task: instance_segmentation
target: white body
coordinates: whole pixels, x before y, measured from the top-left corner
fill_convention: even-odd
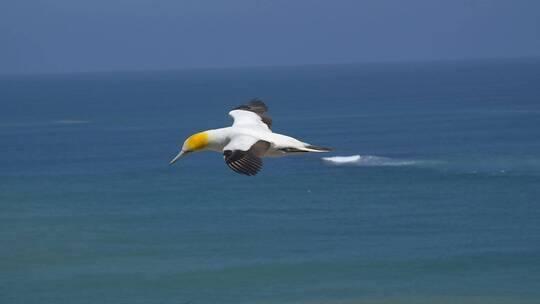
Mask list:
[[[249,151],[251,147],[260,141],[268,142],[270,146],[262,150],[263,155],[256,155],[256,157],[269,156],[277,157],[300,152],[328,152],[330,149],[312,146],[307,143],[298,140],[292,137],[272,132],[268,125],[271,124],[266,116],[264,121],[260,115],[248,110],[237,109],[229,112],[229,114],[234,120],[232,126],[223,128],[204,131],[191,136],[185,141],[181,151],[171,162],[172,164],[190,152],[202,150],[209,150],[224,153],[227,151]],[[249,173],[256,174],[256,170]],[[256,160],[251,163],[258,163]],[[260,170],[261,164],[258,164]]]
[[[229,127],[205,131],[209,134],[210,140],[206,149],[213,151],[221,152],[225,150],[248,150],[253,144],[259,140],[263,140],[272,144],[264,156],[272,156],[274,157],[281,156],[288,154],[279,149],[288,148],[306,149],[307,144],[292,137],[272,132],[272,130],[260,128],[237,127],[233,126]]]

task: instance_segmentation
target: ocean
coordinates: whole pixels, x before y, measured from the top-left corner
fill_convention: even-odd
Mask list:
[[[540,303],[540,59],[510,59],[444,62],[385,63],[244,68],[0,76],[0,303],[142,303],[207,304],[212,303],[317,303],[340,304],[367,303]],[[231,125],[228,110],[253,98],[261,98],[269,106],[275,132],[287,134],[316,145],[334,147],[331,153],[265,159],[264,169],[254,178],[236,174],[225,165],[222,155],[210,152],[191,154],[173,166],[168,165],[188,136],[198,131]]]

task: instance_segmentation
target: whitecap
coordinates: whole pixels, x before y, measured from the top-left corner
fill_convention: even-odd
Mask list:
[[[418,161],[412,160],[395,159],[386,157],[367,155],[363,156],[359,155],[352,155],[348,156],[343,156],[323,157],[322,160],[327,164],[339,166],[404,166],[413,165],[418,163]]]

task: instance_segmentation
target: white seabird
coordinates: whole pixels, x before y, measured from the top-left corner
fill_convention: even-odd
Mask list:
[[[251,176],[257,174],[263,166],[262,157],[267,156],[275,157],[308,152],[329,152],[330,148],[314,146],[285,135],[273,133],[270,128],[273,121],[264,114],[269,108],[260,100],[252,100],[247,104],[236,107],[229,114],[234,120],[232,126],[200,132],[190,136],[184,143],[180,152],[170,161],[171,165],[189,153],[197,151],[209,150],[223,153],[226,164],[234,171],[238,173]]]

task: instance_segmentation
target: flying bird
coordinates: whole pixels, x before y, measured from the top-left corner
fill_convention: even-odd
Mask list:
[[[170,161],[171,165],[191,152],[207,150],[223,153],[225,162],[234,172],[250,176],[256,175],[262,168],[263,164],[262,157],[268,156],[275,157],[311,152],[327,152],[332,150],[328,148],[315,146],[298,140],[292,137],[272,132],[271,128],[272,124],[271,118],[266,115],[268,108],[263,101],[255,99],[246,104],[238,106],[228,113],[233,119],[233,126],[200,132],[190,136],[185,141],[180,152]]]

